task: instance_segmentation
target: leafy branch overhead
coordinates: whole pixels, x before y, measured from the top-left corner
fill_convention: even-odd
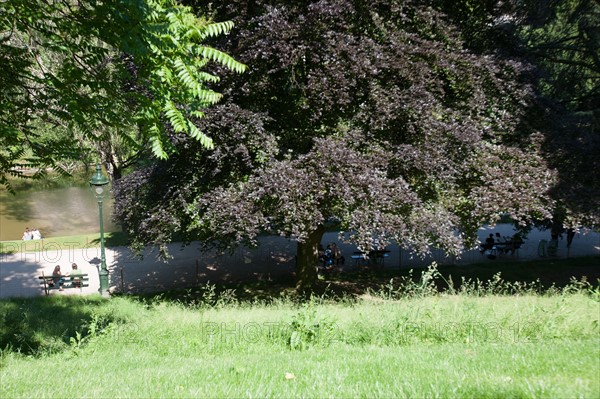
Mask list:
[[[219,77],[208,72],[209,64],[214,63],[237,73],[245,72],[246,66],[225,53],[207,45],[206,41],[221,35],[227,35],[233,27],[233,22],[213,22],[196,16],[189,7],[182,6],[174,0],[121,0],[65,2],[48,2],[41,0],[5,0],[0,5],[0,82],[2,89],[0,96],[0,173],[1,183],[6,183],[6,174],[19,174],[15,166],[56,166],[56,161],[67,156],[62,152],[65,146],[46,141],[43,150],[37,145],[39,138],[38,121],[53,126],[62,126],[80,131],[90,140],[107,141],[110,128],[140,131],[138,146],[149,145],[157,158],[166,158],[172,149],[168,136],[172,131],[191,136],[207,148],[213,148],[213,139],[198,129],[196,124],[204,109],[218,102],[222,96],[210,87],[219,82]]]
[[[137,83],[149,90],[149,94],[140,99],[141,127],[148,132],[154,155],[160,158],[166,158],[170,149],[162,118],[164,114],[174,132],[187,134],[199,141],[205,148],[213,148],[213,140],[196,127],[194,120],[204,116],[202,110],[218,102],[222,96],[208,87],[208,83],[218,83],[219,77],[204,71],[209,61],[215,62],[237,73],[242,73],[247,67],[225,53],[202,43],[205,39],[227,33],[234,27],[232,22],[207,23],[198,19],[189,8],[165,1],[150,1],[149,4],[154,5],[155,10],[147,15],[144,25],[146,42],[129,49],[138,68]]]

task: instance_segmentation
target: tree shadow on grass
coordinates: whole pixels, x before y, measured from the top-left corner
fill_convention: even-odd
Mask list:
[[[543,293],[550,289],[561,289],[576,281],[583,281],[597,287],[600,280],[600,257],[590,257],[520,262],[502,262],[462,265],[441,265],[436,268],[439,273],[432,281],[438,292],[450,292],[449,281],[456,292],[460,291],[463,282],[476,283],[475,287],[483,292],[495,280],[494,276],[498,274],[507,287],[519,283],[527,283],[528,289],[534,288],[536,292]],[[282,300],[296,302],[307,300],[305,296],[297,295],[293,275],[273,280],[204,283],[196,287],[166,291],[159,293],[134,296],[144,300],[152,298],[197,306],[233,303],[252,304],[260,303],[267,304]],[[322,274],[313,292],[314,296],[332,301],[352,300],[364,295],[391,288],[397,289],[400,282],[420,286],[425,269],[407,270],[389,269],[361,269],[348,272],[331,272]],[[509,288],[504,293],[510,294]]]
[[[291,276],[282,276],[267,280],[262,279],[250,280],[224,280],[200,283],[198,286],[164,291],[130,295],[128,297],[142,301],[155,300],[174,302],[192,306],[210,306],[232,304],[270,304],[276,301],[296,301],[295,279]]]
[[[105,232],[105,246],[108,247],[126,246],[129,245],[130,241],[129,237],[127,233],[122,231],[117,231],[113,232]],[[90,244],[95,245],[100,245],[100,238],[90,241]]]
[[[526,283],[531,287],[535,286],[540,294],[554,288],[560,289],[578,282],[586,282],[595,287],[600,286],[600,256],[585,257],[564,259],[550,259],[521,262],[503,262],[462,265],[441,265],[437,267],[439,275],[432,280],[439,292],[449,291],[452,287],[456,292],[461,289],[463,282],[479,282],[478,286],[485,289],[498,273],[502,281],[509,284]],[[320,285],[339,295],[359,296],[371,292],[376,291],[389,284],[392,279],[410,281],[417,284],[421,281],[423,270],[408,270],[389,269],[385,270],[362,270],[355,273],[348,273],[331,276]]]
[[[98,298],[91,299],[87,298],[66,296],[46,296],[48,297],[24,298],[13,298],[0,301],[0,351],[14,352],[34,356],[63,351],[70,345],[71,339],[76,337],[78,332],[81,338],[88,336],[92,328],[96,331],[101,330],[114,320],[106,316],[99,318],[95,311],[105,300]]]

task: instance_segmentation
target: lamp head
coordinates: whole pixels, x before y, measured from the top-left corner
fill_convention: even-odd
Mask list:
[[[92,178],[91,178],[89,182],[90,186],[94,191],[97,198],[99,199],[103,197],[105,189],[105,186],[110,182],[102,173],[101,169],[100,164],[96,164],[96,171]]]

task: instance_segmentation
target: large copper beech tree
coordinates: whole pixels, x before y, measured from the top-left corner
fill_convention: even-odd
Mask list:
[[[328,0],[300,2],[238,0],[215,6],[218,19],[232,19],[238,28],[218,46],[250,67],[247,74],[222,79],[225,103],[210,110],[200,129],[214,138],[214,151],[206,150],[188,137],[173,135],[172,141],[179,151],[168,159],[122,178],[116,190],[116,214],[139,245],[164,245],[177,234],[187,240],[199,240],[207,247],[227,248],[237,244],[253,244],[260,232],[276,233],[297,241],[297,288],[309,290],[316,280],[316,251],[328,221],[338,222],[346,238],[365,250],[392,240],[425,254],[434,246],[453,254],[474,243],[478,227],[507,213],[520,222],[549,216],[552,205],[546,194],[555,178],[538,154],[541,137],[525,119],[531,98],[528,86],[521,80],[527,66],[495,55],[477,55],[466,50],[457,30],[443,15],[413,1],[375,0]]]

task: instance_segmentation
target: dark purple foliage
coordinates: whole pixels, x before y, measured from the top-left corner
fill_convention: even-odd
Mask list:
[[[202,130],[214,138],[216,149],[211,154],[189,140],[175,144],[181,150],[169,160],[124,178],[117,193],[117,215],[140,243],[160,244],[176,233],[224,248],[238,242],[252,243],[258,233],[268,230],[298,240],[300,244],[314,246],[325,221],[337,220],[349,239],[368,250],[376,239],[385,244],[391,239],[425,254],[433,245],[454,253],[473,242],[478,227],[507,213],[521,221],[549,216],[548,190],[554,178],[538,154],[538,137],[518,128],[530,100],[530,89],[520,81],[525,66],[513,61],[474,54],[465,49],[454,26],[441,14],[417,2],[340,0],[297,2],[240,0],[216,6],[219,19],[234,19],[237,29],[218,46],[249,66],[248,74],[223,79],[221,91],[227,93],[227,103],[214,109],[203,122]],[[299,269],[312,267],[299,260]]]

